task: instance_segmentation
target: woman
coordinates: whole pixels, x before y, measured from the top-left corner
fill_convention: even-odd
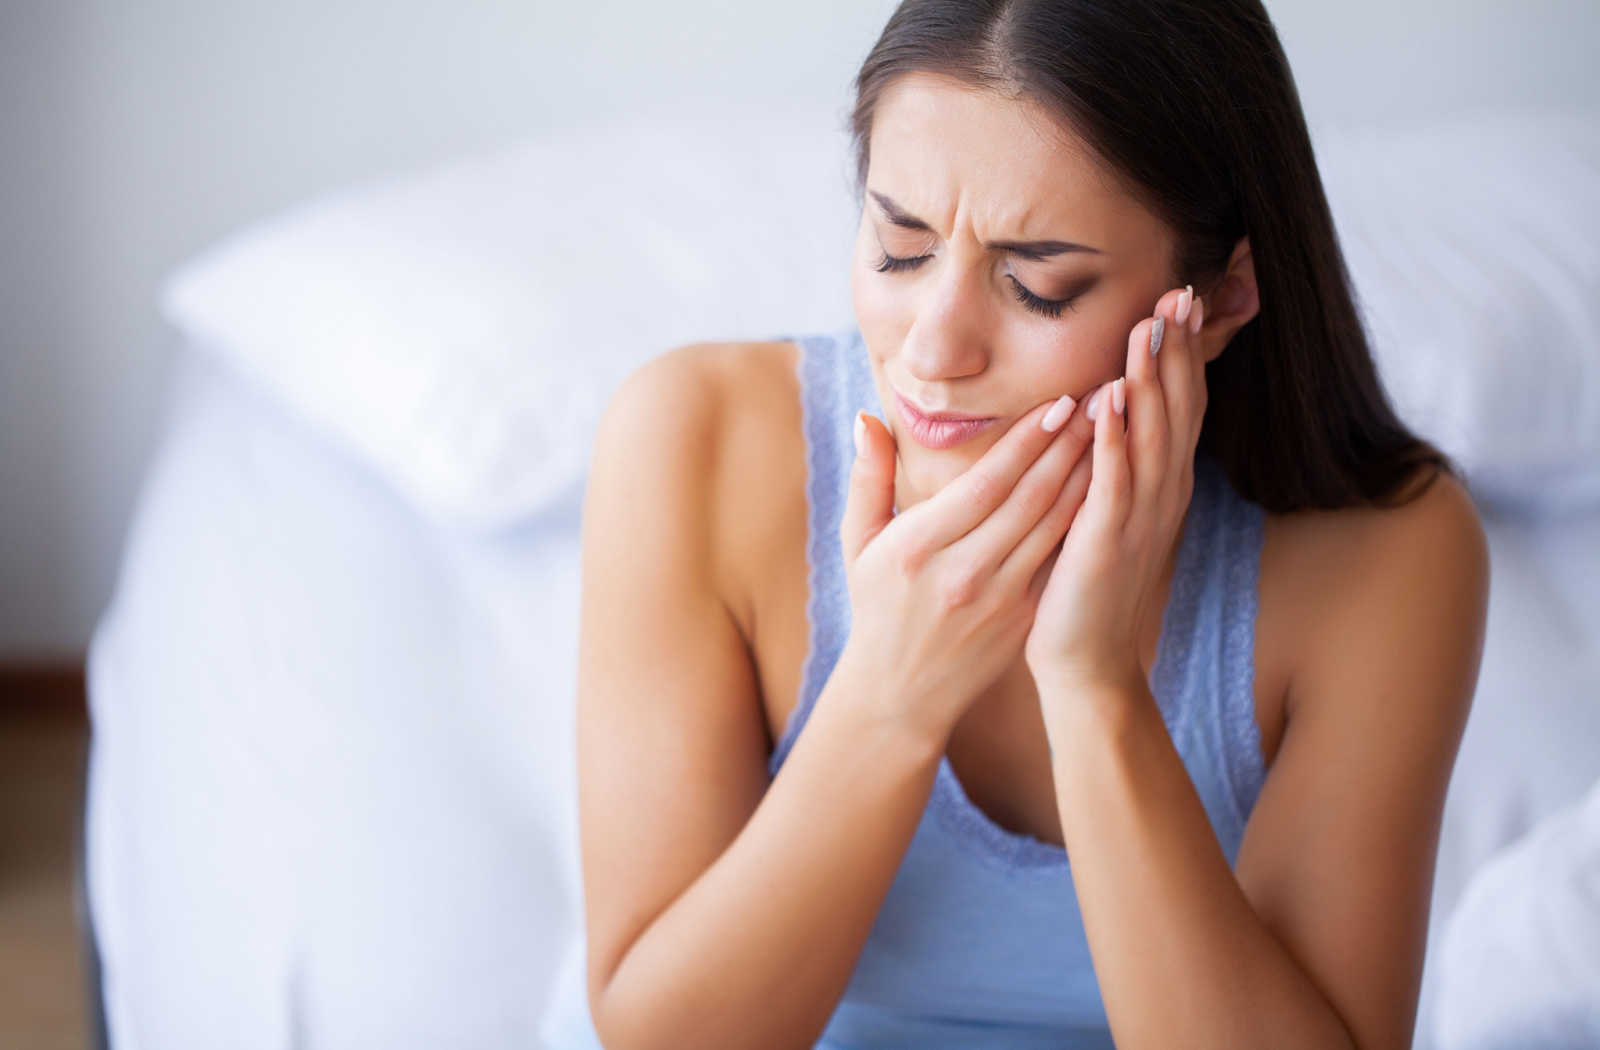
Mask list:
[[[852,271],[856,328],[789,341],[685,346],[638,369],[614,396],[594,451],[585,512],[578,741],[589,1008],[606,1047],[1386,1047],[1410,1045],[1440,813],[1478,670],[1488,582],[1487,547],[1469,496],[1446,459],[1400,425],[1376,380],[1285,57],[1260,2],[906,0],[859,71],[854,121],[862,211]],[[917,412],[982,416],[979,423],[930,423]]]

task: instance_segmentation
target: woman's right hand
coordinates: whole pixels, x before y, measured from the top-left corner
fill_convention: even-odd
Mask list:
[[[877,714],[941,748],[968,707],[1019,658],[1045,581],[1088,488],[1093,457],[1082,455],[1093,441],[1094,425],[1077,405],[1056,432],[1043,431],[1041,423],[1056,398],[1027,412],[974,464],[932,496],[894,515],[896,446],[892,433],[876,418],[861,412],[862,448],[853,465],[840,532],[852,612],[851,630],[840,661],[872,683],[871,701],[885,705]]]

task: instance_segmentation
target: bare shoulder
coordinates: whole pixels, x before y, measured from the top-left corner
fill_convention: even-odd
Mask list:
[[[691,460],[679,476],[695,490],[687,494],[703,511],[705,565],[722,600],[749,637],[754,617],[753,593],[760,584],[755,574],[774,552],[791,543],[795,524],[804,524],[804,449],[797,370],[799,347],[791,341],[711,341],[680,345],[647,361],[627,377],[614,396],[607,415],[654,418],[633,435],[633,441],[670,441],[676,455]]]
[[[1409,500],[1390,507],[1357,507],[1301,512],[1282,518],[1293,537],[1297,556],[1304,564],[1319,562],[1335,570],[1331,575],[1350,583],[1353,575],[1359,579],[1417,557],[1429,565],[1450,564],[1464,571],[1487,566],[1487,542],[1481,519],[1466,486],[1448,472],[1440,471],[1424,483],[1414,482]]]
[[[1294,581],[1296,621],[1302,626],[1288,700],[1292,713],[1297,693],[1292,679],[1362,657],[1362,639],[1411,639],[1421,646],[1425,635],[1446,636],[1462,646],[1480,645],[1489,587],[1489,547],[1481,517],[1464,483],[1446,471],[1439,471],[1413,483],[1409,500],[1391,507],[1360,507],[1298,512],[1275,519],[1284,536],[1282,559],[1285,578]]]

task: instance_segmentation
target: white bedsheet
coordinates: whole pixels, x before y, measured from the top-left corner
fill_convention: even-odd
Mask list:
[[[550,979],[580,916],[573,741],[580,493],[555,514],[491,538],[450,534],[423,519],[375,474],[198,350],[183,355],[166,438],[145,484],[115,598],[95,632],[89,669],[95,732],[90,765],[88,888],[103,954],[108,1021],[116,1050],[181,1050],[226,1044],[240,1049],[533,1046]],[[1495,562],[1489,633],[1479,694],[1452,784],[1434,892],[1431,944],[1478,866],[1553,809],[1576,802],[1600,770],[1600,516],[1585,522],[1528,524],[1488,521]],[[1416,1047],[1431,1050],[1432,946]]]
[[[571,747],[577,569],[575,520],[556,520],[486,541],[460,542],[427,526],[374,475],[289,419],[203,354],[184,357],[167,435],[142,494],[116,595],[92,640],[90,681],[94,728],[88,811],[88,891],[102,947],[109,1031],[117,1050],[230,1046],[234,1048],[530,1046],[556,956],[576,922]]]

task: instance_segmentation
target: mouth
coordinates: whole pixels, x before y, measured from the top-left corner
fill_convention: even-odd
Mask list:
[[[999,422],[999,417],[977,417],[954,413],[937,413],[930,415],[923,413],[895,390],[895,397],[901,419],[914,440],[925,447],[936,450],[950,448],[969,440]]]

